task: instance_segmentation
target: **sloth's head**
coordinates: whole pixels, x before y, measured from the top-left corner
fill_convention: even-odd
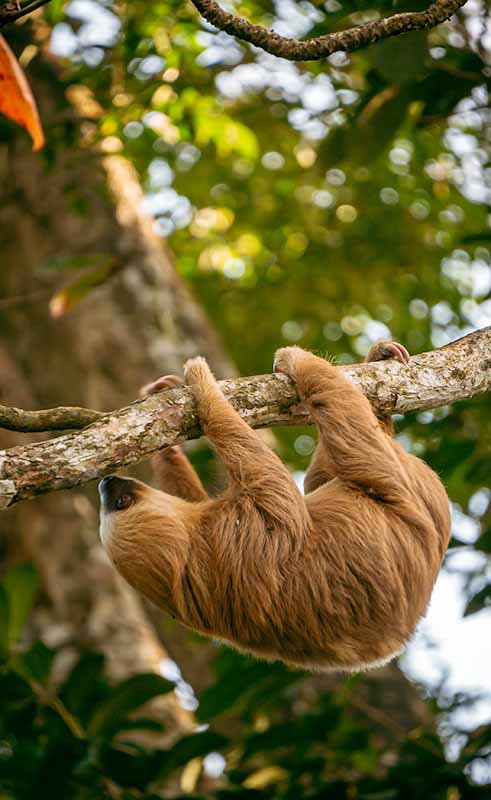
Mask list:
[[[138,480],[126,477],[108,476],[99,483],[99,493],[101,501],[100,524],[100,534],[102,542],[110,557],[124,577],[136,588],[158,604],[164,602],[163,588],[170,579],[168,575],[169,567],[178,552],[184,553],[187,546],[187,538],[184,517],[189,503],[153,488]]]
[[[134,542],[137,534],[144,531],[149,533],[160,530],[168,523],[173,524],[178,514],[178,500],[135,479],[110,475],[104,478],[99,484],[99,492],[101,503],[101,523],[100,530],[102,542],[106,546],[113,544],[116,536],[121,546],[125,540]]]
[[[101,503],[100,516],[100,533],[103,546],[108,547],[114,543],[115,533],[120,538],[121,534],[129,533],[135,522],[135,513],[141,501],[142,494],[147,487],[134,479],[110,475],[104,478],[98,486]]]

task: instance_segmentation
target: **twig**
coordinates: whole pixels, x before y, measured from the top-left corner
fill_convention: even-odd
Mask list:
[[[43,299],[51,296],[52,292],[50,289],[39,289],[24,294],[12,296],[0,299],[0,310],[31,304]]]
[[[12,407],[0,406],[0,428],[18,432],[38,432],[82,429],[103,416],[103,412],[77,407],[60,407],[44,410],[30,411]]]
[[[262,26],[253,24],[244,18],[224,11],[215,0],[192,0],[193,4],[204,18],[217,28],[237,38],[248,42],[276,56],[295,61],[320,60],[338,51],[352,51],[365,47],[382,39],[410,32],[430,29],[449,19],[468,0],[436,0],[426,11],[401,13],[344,30],[324,35],[305,41],[286,38]]]
[[[45,492],[73,487],[103,476],[121,467],[144,460],[157,450],[202,435],[190,390],[184,387],[148,397],[120,410],[106,414],[82,431],[61,436],[56,439],[0,451],[0,509]],[[384,413],[402,413],[432,408],[466,399],[485,392],[491,388],[491,327],[470,334],[442,348],[412,357],[406,366],[392,360],[340,368],[364,393],[377,411]],[[312,422],[306,407],[301,405],[294,386],[287,377],[279,375],[268,375],[219,382],[225,395],[243,418],[254,428],[293,424],[308,424]],[[52,409],[48,414],[55,414],[58,409]]]
[[[8,2],[4,5],[0,7],[0,29],[31,13],[35,10],[50,2],[50,0],[35,0],[35,1],[24,6],[19,7],[19,4],[15,2]]]

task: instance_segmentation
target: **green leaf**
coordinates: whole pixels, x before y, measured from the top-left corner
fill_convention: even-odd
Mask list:
[[[226,681],[218,682],[207,689],[200,698],[200,705],[197,711],[197,715],[200,720],[210,720],[232,709],[237,702],[244,702],[259,684],[263,677],[262,664],[258,664],[253,674],[248,670],[239,671],[234,675],[228,675]]]
[[[428,51],[426,43],[427,37],[426,32],[414,32],[404,37],[390,38],[379,42],[372,46],[370,53],[373,64],[388,82],[399,86],[412,82],[427,71],[425,62],[428,57]]]
[[[13,668],[20,676],[29,682],[34,681],[44,686],[47,685],[55,652],[47,647],[43,642],[37,641],[28,652],[16,655],[13,661]]]
[[[210,731],[193,734],[180,740],[163,756],[164,762],[159,772],[158,780],[160,780],[176,769],[184,765],[193,759],[199,757],[203,757],[212,751],[216,751],[222,749],[227,745],[228,741],[225,737],[220,734]]]
[[[60,696],[70,711],[81,718],[86,725],[91,715],[91,709],[101,701],[101,694],[107,694],[109,690],[103,678],[104,662],[104,655],[97,653],[88,653],[83,655],[73,668],[60,691]]]
[[[174,684],[155,674],[141,674],[132,677],[117,686],[111,693],[108,699],[101,705],[93,716],[88,727],[88,733],[92,736],[111,736],[117,731],[120,723],[130,713],[154,697],[160,695],[168,693],[174,689]]]
[[[338,127],[333,130],[323,148],[327,148],[327,155],[333,165],[338,162],[347,162],[366,163],[377,160],[381,156],[392,141],[406,117],[410,95],[407,88],[386,87],[379,92],[367,103],[358,117],[348,128]]]
[[[475,549],[487,553],[491,553],[491,525],[485,528],[475,544]]]
[[[425,105],[424,116],[430,117],[430,122],[436,118],[443,120],[455,109],[455,105],[462,99],[468,95],[473,83],[473,79],[469,74],[465,75],[465,69],[462,64],[459,70],[452,69],[448,71],[440,65],[435,64],[433,70],[426,75],[424,79],[414,86],[414,98],[423,101]],[[479,73],[475,73],[477,79]]]
[[[462,236],[460,241],[464,244],[487,243],[491,242],[491,231],[484,230],[478,233],[474,233]]]
[[[257,704],[261,705],[270,701],[285,687],[301,679],[302,673],[289,670],[283,665],[279,663],[272,664],[256,661],[239,655],[232,650],[223,650],[215,665],[217,679],[215,683],[204,691],[200,698],[200,705],[195,715],[201,720],[208,721],[222,714],[237,710],[236,706],[246,707],[250,709]]]
[[[154,780],[160,768],[161,756],[160,751],[150,752],[131,743],[125,742],[124,747],[105,747],[101,755],[101,762],[104,773],[120,786],[136,789],[143,791],[148,784]],[[134,797],[133,793],[122,796],[128,800]]]
[[[0,660],[3,660],[8,655],[9,643],[9,602],[7,594],[3,586],[0,584]]]
[[[59,22],[63,19],[64,9],[65,4],[64,0],[51,0],[47,7],[46,11],[49,21],[53,25]]]
[[[24,563],[13,568],[6,576],[3,582],[3,587],[8,599],[9,611],[9,621],[8,640],[10,648],[16,643],[26,622],[34,602],[39,586],[38,574],[32,564]]]
[[[491,604],[491,583],[477,593],[467,604],[463,616],[468,616],[478,612]]]

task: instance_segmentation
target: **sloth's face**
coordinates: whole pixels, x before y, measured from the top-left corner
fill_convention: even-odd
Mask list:
[[[176,613],[169,588],[173,583],[172,565],[185,564],[189,541],[185,523],[192,514],[190,503],[149,486],[138,480],[126,477],[108,476],[99,483],[99,492],[101,501],[100,516],[100,535],[102,544],[112,562],[127,581],[135,588],[148,597],[155,603]]]
[[[104,478],[99,484],[98,488],[101,501],[102,511],[108,513],[123,511],[127,509],[136,502],[140,482],[130,478],[124,478],[110,475]]]
[[[154,535],[165,528],[165,524],[175,527],[179,514],[177,507],[181,501],[136,479],[126,477],[108,476],[99,483],[99,493],[101,502],[100,517],[100,533],[103,545],[110,548],[118,541],[121,547],[128,543],[135,545],[139,536]]]
[[[100,517],[100,533],[102,542],[105,547],[110,545],[114,534],[118,529],[124,531],[128,525],[130,530],[133,526],[133,518],[138,512],[142,492],[149,489],[145,484],[131,478],[112,476],[106,476],[99,484],[98,488],[101,502]]]

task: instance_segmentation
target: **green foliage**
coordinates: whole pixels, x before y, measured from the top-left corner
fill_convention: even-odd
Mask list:
[[[277,702],[279,695],[302,678],[302,672],[293,672],[280,663],[274,665],[250,659],[240,659],[240,669],[236,673],[237,657],[233,650],[224,650],[215,663],[217,682],[207,689],[201,697],[197,717],[204,722],[227,714],[239,712],[250,718],[258,707],[266,709],[270,703]]]
[[[173,688],[172,684],[155,674],[139,674],[127,680],[112,691],[111,696],[104,702],[99,704],[98,708],[87,727],[88,736],[99,736],[108,737],[120,728],[121,723],[131,711],[139,707],[154,697],[168,692]]]
[[[8,653],[9,643],[9,603],[7,594],[3,586],[0,589],[0,658],[4,659]]]
[[[32,607],[39,585],[38,577],[31,564],[26,563],[18,566],[8,574],[1,585],[0,596],[0,647],[2,651],[7,651],[18,639]]]
[[[319,684],[278,664],[262,664],[223,648],[215,660],[215,680],[202,697],[198,716],[208,724],[164,747],[161,742],[163,727],[154,713],[150,718],[139,712],[150,699],[168,694],[173,685],[154,674],[137,675],[112,687],[105,678],[103,657],[94,653],[81,654],[62,681],[53,681],[52,666],[57,654],[40,642],[22,649],[14,642],[0,674],[1,715],[0,725],[0,796],[6,800],[29,800],[34,797],[96,800],[105,796],[151,800],[162,796],[208,798],[278,798],[284,800],[320,798],[469,798],[486,797],[487,788],[472,785],[465,774],[469,766],[489,751],[488,731],[480,728],[467,738],[457,761],[447,762],[440,739],[434,735],[431,713],[427,728],[417,728],[407,740],[380,726],[375,708],[375,727],[372,731],[357,711],[357,678],[347,679],[342,692],[323,692]],[[227,765],[225,772],[216,778],[206,775],[206,755],[222,753]],[[15,570],[3,582],[18,589],[23,584],[22,570]],[[178,793],[176,777],[189,786],[189,767],[198,766],[192,772],[192,794]],[[232,722],[223,726],[224,717]]]
[[[476,593],[468,603],[465,610],[464,615],[467,616],[481,610],[484,607],[491,605],[491,585],[488,585]]]

